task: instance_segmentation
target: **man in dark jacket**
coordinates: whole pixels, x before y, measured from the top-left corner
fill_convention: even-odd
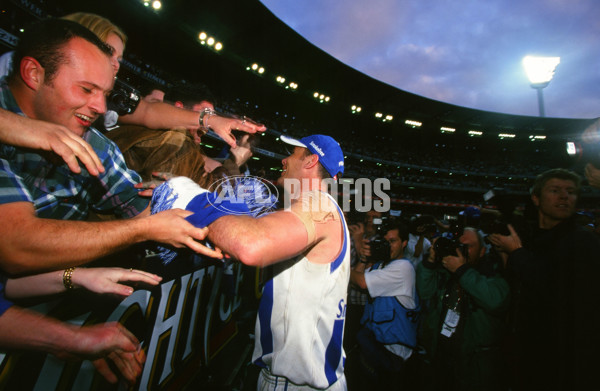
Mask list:
[[[483,239],[476,229],[466,228],[459,238],[462,248],[456,250],[456,255],[447,255],[440,259],[435,254],[436,249],[441,255],[441,249],[434,244],[428,258],[417,266],[417,289],[420,299],[428,303],[422,326],[419,342],[425,350],[425,362],[422,370],[423,390],[502,390],[502,371],[500,345],[503,335],[505,314],[509,300],[509,285],[496,271],[496,264],[487,257]]]
[[[597,384],[596,374],[600,364],[598,353],[600,349],[600,315],[598,279],[600,275],[600,240],[591,232],[578,225],[574,218],[581,180],[577,174],[563,169],[552,169],[541,174],[537,177],[531,192],[531,198],[538,211],[537,226],[532,230],[531,239],[523,243],[517,233],[509,226],[511,234],[507,236],[495,234],[490,236],[490,241],[508,255],[507,266],[514,278],[518,294],[515,301],[515,364],[516,378],[513,386],[514,390],[543,389],[547,390],[584,389],[590,384]]]

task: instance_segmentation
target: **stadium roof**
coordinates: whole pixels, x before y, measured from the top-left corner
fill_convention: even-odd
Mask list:
[[[343,64],[307,41],[281,21],[257,0],[230,1],[164,0],[160,12],[144,6],[142,0],[113,0],[93,1],[67,0],[60,3],[65,13],[80,11],[94,12],[107,17],[125,30],[129,37],[126,51],[136,53],[149,62],[185,78],[204,82],[219,96],[237,94],[283,111],[303,112],[325,126],[372,128],[364,118],[377,111],[394,116],[394,124],[386,124],[389,131],[403,131],[405,118],[421,122],[423,131],[438,131],[442,126],[454,128],[459,132],[470,130],[513,133],[522,138],[538,134],[560,139],[571,138],[581,133],[593,120],[531,117],[491,112],[457,106],[437,101],[406,92],[371,78]],[[213,35],[224,45],[224,49],[218,54],[201,46],[197,38],[201,30]],[[275,83],[275,76],[280,74],[298,83],[299,87],[295,94],[284,90]],[[331,97],[329,104],[319,108],[310,100],[314,91],[319,91]],[[257,62],[267,70],[262,76],[251,75],[244,70],[251,62]],[[349,108],[353,103],[362,107],[363,119],[350,119]]]

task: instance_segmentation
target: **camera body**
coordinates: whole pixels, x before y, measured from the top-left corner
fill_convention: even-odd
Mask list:
[[[485,232],[489,234],[498,234],[506,236],[510,235],[510,232],[508,228],[507,222],[502,218],[495,218],[489,222],[486,226],[486,230]],[[486,242],[487,240],[487,235],[486,237]]]
[[[441,263],[443,258],[447,256],[456,256],[458,249],[466,258],[468,255],[468,246],[459,242],[459,237],[453,238],[441,237],[436,240],[433,247],[435,252],[434,263]]]
[[[107,104],[109,109],[115,111],[119,116],[133,113],[139,104],[141,99],[139,91],[130,85],[120,79],[116,79],[114,87],[107,99]]]
[[[410,225],[410,233],[418,236],[424,234],[432,234],[436,232],[437,228],[436,224],[435,224],[433,216],[427,215],[421,215],[412,219]]]
[[[482,219],[481,228],[487,235],[491,234],[510,235],[508,224],[512,224],[514,226],[518,223],[515,219],[515,211],[517,207],[517,202],[515,197],[510,195],[506,189],[502,188],[492,188],[482,196],[486,202],[493,201],[496,206],[498,214],[487,214],[485,219]],[[485,239],[488,244],[489,242],[486,235]]]
[[[368,261],[373,263],[380,262],[387,262],[391,260],[391,249],[388,241],[384,237],[388,229],[387,220],[386,216],[379,218],[374,218],[373,223],[376,227],[376,232],[373,238],[369,241],[370,251],[371,255],[367,259]]]
[[[457,248],[466,258],[468,255],[468,246],[459,242],[464,230],[464,222],[456,216],[445,216],[450,223],[449,232],[449,237],[439,237],[434,243],[433,247],[435,254],[434,259],[434,263],[441,264],[443,258],[447,256],[457,256]]]

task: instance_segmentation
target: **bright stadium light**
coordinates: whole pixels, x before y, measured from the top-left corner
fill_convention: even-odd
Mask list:
[[[217,41],[214,37],[208,35],[206,32],[203,31],[198,34],[198,39],[200,43],[200,44],[213,50],[217,52],[221,51],[223,49],[223,45],[222,43]]]
[[[511,139],[516,137],[516,135],[515,134],[505,133],[501,133],[497,135],[500,139],[504,139],[506,138]]]
[[[362,108],[361,107],[356,105],[352,105],[350,109],[351,109],[352,114],[359,114],[362,110]]]
[[[530,135],[529,138],[532,141],[541,140],[545,140],[546,138],[546,136],[544,135]]]
[[[414,120],[407,119],[406,121],[405,119],[405,124],[414,128],[418,128],[422,126],[422,122]]]
[[[257,63],[252,63],[252,64],[247,66],[245,70],[250,71],[258,75],[262,75],[265,71],[265,68]]]
[[[527,56],[523,58],[523,64],[530,83],[531,87],[537,90],[539,111],[540,117],[545,117],[545,113],[542,89],[548,85],[552,79],[556,68],[560,61],[560,57],[543,57]]]

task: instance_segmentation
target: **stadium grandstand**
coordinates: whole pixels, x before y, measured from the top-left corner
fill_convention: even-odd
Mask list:
[[[392,185],[390,192],[396,208],[415,204],[459,208],[472,204],[484,205],[482,195],[492,188],[502,188],[508,193],[526,198],[529,186],[536,174],[548,168],[565,167],[581,171],[583,164],[568,157],[565,151],[565,141],[576,139],[594,119],[566,119],[513,115],[461,107],[423,97],[397,89],[352,69],[311,44],[276,17],[258,1],[229,2],[205,1],[163,1],[160,9],[154,9],[151,2],[142,0],[70,1],[34,1],[14,0],[7,3],[2,12],[2,50],[10,50],[25,23],[37,18],[79,11],[93,12],[106,17],[124,29],[128,35],[127,49],[119,76],[141,91],[157,88],[165,89],[181,80],[205,83],[218,98],[217,108],[223,111],[251,116],[267,125],[268,129],[251,164],[254,170],[263,170],[274,177],[280,168],[281,150],[275,141],[281,133],[297,137],[315,131],[330,134],[340,140],[346,155],[346,178],[381,177],[390,178]],[[597,190],[584,186],[580,208],[596,209],[599,194]],[[206,138],[205,145],[208,154],[217,153],[225,145],[214,138]],[[216,44],[207,44],[211,37]],[[214,48],[220,42],[220,51]]]

